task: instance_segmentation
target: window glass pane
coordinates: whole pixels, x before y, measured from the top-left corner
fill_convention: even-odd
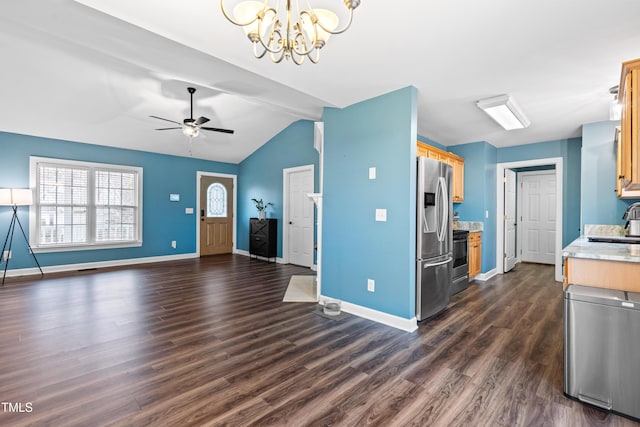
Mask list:
[[[207,217],[227,217],[227,190],[222,184],[218,183],[213,183],[208,187],[207,192]]]
[[[108,172],[102,171],[96,171],[96,186],[100,188],[108,188]]]
[[[121,203],[121,193],[119,188],[110,188],[109,191],[109,205],[120,205]]]
[[[109,187],[112,188],[116,188],[120,189],[122,185],[122,173],[118,172],[110,172],[109,175]]]
[[[124,189],[135,190],[136,174],[130,173],[122,173],[122,188]]]
[[[134,190],[127,190],[123,189],[121,193],[122,201],[122,205],[131,206],[137,205],[136,204],[135,194]]]

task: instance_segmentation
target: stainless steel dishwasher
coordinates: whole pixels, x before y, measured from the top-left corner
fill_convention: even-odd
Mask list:
[[[640,418],[640,294],[578,285],[569,285],[564,292],[564,390],[567,395],[589,404],[636,418]]]

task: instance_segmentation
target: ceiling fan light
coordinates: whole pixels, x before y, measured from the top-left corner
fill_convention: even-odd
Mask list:
[[[196,137],[199,135],[199,128],[195,126],[184,125],[182,128],[182,133],[186,136],[191,138]]]

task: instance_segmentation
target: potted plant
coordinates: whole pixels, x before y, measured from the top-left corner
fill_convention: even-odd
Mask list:
[[[270,202],[264,203],[262,199],[258,199],[252,198],[251,200],[253,201],[255,205],[258,212],[258,218],[261,219],[265,219],[266,217],[266,209],[268,206],[272,206],[274,205]]]

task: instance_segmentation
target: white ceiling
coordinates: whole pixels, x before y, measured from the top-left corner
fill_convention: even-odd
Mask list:
[[[437,0],[388,2],[364,0],[355,12],[353,26],[344,34],[331,37],[318,64],[271,63],[270,59],[255,60],[244,32],[224,19],[217,0],[162,1],[152,0],[3,0],[0,9],[0,130],[177,155],[189,156],[189,144],[180,131],[154,131],[169,124],[149,117],[155,115],[181,122],[189,113],[187,86],[196,86],[194,117],[205,116],[211,119],[207,126],[236,129],[235,135],[209,133],[192,141],[192,157],[238,163],[291,123],[300,119],[319,120],[324,106],[342,107],[413,84],[418,90],[418,133],[446,145],[485,141],[500,147],[580,136],[581,124],[608,120],[609,88],[619,83],[620,62],[640,57],[640,0]],[[476,100],[505,93],[512,95],[533,124],[528,129],[506,132],[474,105]],[[342,0],[321,0],[335,9],[343,6]]]

